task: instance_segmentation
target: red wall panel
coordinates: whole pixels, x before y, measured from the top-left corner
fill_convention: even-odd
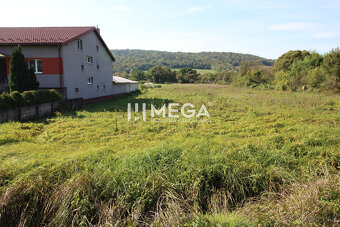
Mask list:
[[[62,74],[63,72],[62,61],[63,63],[62,58],[26,58],[26,62],[28,63],[28,60],[35,59],[40,59],[42,62],[42,74]],[[11,60],[8,58],[6,60],[7,68],[7,72],[9,75],[10,71],[9,62]],[[39,75],[41,75],[40,73]]]
[[[10,67],[9,66],[10,58],[6,58],[7,74],[9,75],[10,73]]]

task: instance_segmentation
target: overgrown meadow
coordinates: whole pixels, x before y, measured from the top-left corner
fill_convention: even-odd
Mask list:
[[[338,95],[266,90],[257,90],[220,85],[185,85],[175,84],[149,89],[117,99],[87,105],[81,110],[57,113],[53,116],[26,123],[13,122],[0,125],[0,226],[42,226],[46,225],[81,226],[103,226],[150,225],[162,226],[185,225],[189,226],[274,224],[281,225],[338,225],[340,220],[340,179],[339,175],[340,143],[340,99]],[[152,122],[150,118],[145,121],[127,121],[127,105],[129,103],[148,103],[159,107],[167,103],[193,103],[197,110],[205,103],[211,116],[210,121],[186,122]]]

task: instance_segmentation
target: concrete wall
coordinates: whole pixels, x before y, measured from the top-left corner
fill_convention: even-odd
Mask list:
[[[77,46],[77,42],[76,40],[62,47],[62,52],[64,71],[64,83],[67,88],[67,95],[69,99],[78,98],[83,97],[81,98],[88,99],[103,96],[105,96],[113,94],[112,87],[112,76],[113,72],[112,67],[112,61],[109,55],[94,32],[90,32],[80,37],[82,41],[83,49],[78,51]],[[93,57],[93,64],[87,63],[87,56]],[[88,84],[88,77],[93,77],[94,79],[93,84]],[[81,69],[81,65],[84,65],[84,70]],[[78,88],[79,92],[76,92],[76,88]],[[99,50],[95,47],[98,46]],[[97,67],[99,64],[99,70]]]
[[[129,84],[129,91],[127,92],[131,92],[136,91],[140,88],[139,87],[138,83],[134,84]]]
[[[129,92],[127,90],[127,88],[128,86],[125,84],[113,84],[112,87],[112,93],[113,95],[125,93]]]
[[[138,84],[127,83],[121,84],[113,84],[112,87],[112,91],[114,95],[119,94],[132,92],[138,90]]]
[[[62,107],[62,103],[61,101],[57,101],[55,102],[36,105],[26,106],[15,109],[0,110],[0,123],[2,123],[10,121],[25,121],[40,117],[54,113],[54,111]]]
[[[59,57],[58,48],[59,47],[47,46],[21,46],[25,58],[57,58]],[[52,88],[53,87],[60,87],[60,78],[59,74],[47,74],[41,75],[37,74],[37,79],[40,83],[40,87]],[[10,56],[14,47],[17,47],[15,46],[0,46],[0,53]],[[9,77],[9,71],[8,73],[7,71],[8,75]]]

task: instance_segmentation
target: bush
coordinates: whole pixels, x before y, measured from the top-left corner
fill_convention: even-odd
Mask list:
[[[242,75],[242,74],[234,79],[233,84],[233,85],[240,86],[245,86],[253,88],[265,85],[269,85],[270,84],[272,80],[272,76],[270,72],[263,70],[250,70],[246,75]]]
[[[26,91],[22,93],[20,93],[16,91],[9,93],[2,93],[0,96],[0,109],[7,109],[19,107],[27,105],[41,104],[44,103],[52,102],[62,100],[63,98],[59,93],[54,90],[38,90],[36,91]]]
[[[14,101],[8,93],[2,93],[0,96],[0,109],[14,108],[16,106]]]
[[[25,105],[25,101],[22,95],[17,91],[12,92],[10,93],[10,97],[13,101],[13,104],[15,104],[15,106],[21,106]]]
[[[318,67],[309,71],[307,74],[306,82],[309,87],[316,88],[320,88],[321,84],[325,81],[325,74],[324,70],[321,69],[323,68]]]
[[[39,102],[39,97],[36,96],[38,96],[37,92],[31,91],[26,91],[22,93],[22,96],[25,101],[25,105],[29,105],[38,104]]]

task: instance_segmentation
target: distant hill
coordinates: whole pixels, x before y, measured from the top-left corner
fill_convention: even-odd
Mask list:
[[[116,49],[111,50],[117,61],[114,64],[114,72],[129,72],[135,69],[140,69],[145,71],[157,65],[163,65],[173,69],[188,67],[196,69],[209,69],[217,71],[226,70],[233,70],[243,61],[255,61],[267,66],[273,65],[273,60],[263,58],[253,55],[228,52],[202,52],[196,53],[176,52],[156,51],[152,50],[124,49],[125,50]]]

